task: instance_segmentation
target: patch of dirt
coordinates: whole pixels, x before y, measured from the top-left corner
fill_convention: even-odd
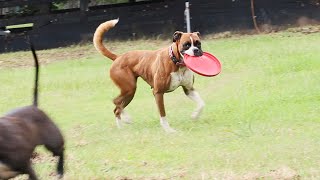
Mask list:
[[[91,56],[100,55],[100,53],[94,48],[93,44],[87,44],[89,43],[81,45],[74,45],[66,47],[63,47],[45,50],[38,50],[36,51],[40,64],[44,65],[59,61],[70,60],[77,60],[90,57]],[[157,49],[166,45],[170,44],[170,42],[162,40],[146,39],[141,39],[134,41],[127,41],[131,43],[127,43],[124,41],[118,41],[112,42],[106,44],[109,49],[117,54],[120,54],[127,51],[132,50],[145,49],[145,47],[149,47],[146,49]],[[0,69],[8,68],[29,67],[34,67],[34,62],[33,57],[31,51],[21,51],[17,52],[6,53],[0,54]]]
[[[119,180],[167,180],[184,179],[191,179],[187,177],[187,170],[183,168],[179,168],[181,169],[172,170],[169,175],[165,173],[160,173],[162,172],[157,173],[157,175],[149,176],[146,177],[142,175],[143,176],[137,175],[139,176],[134,175],[133,177],[127,176],[118,176],[114,179]]]
[[[78,141],[75,146],[77,147],[81,147],[85,146],[89,144],[89,142],[83,139],[82,139]]]
[[[269,172],[265,174],[261,174],[253,172],[248,173],[242,176],[240,179],[245,180],[252,180],[263,179],[282,180],[300,180],[301,178],[299,174],[294,170],[287,166],[281,166],[281,167],[269,171]]]
[[[45,163],[49,162],[53,163],[57,163],[57,161],[58,161],[56,157],[52,156],[50,155],[52,154],[46,153],[45,154],[43,153],[35,152],[32,154],[31,161],[34,164]]]
[[[117,177],[116,180],[134,180],[132,178],[126,177]]]
[[[300,179],[300,175],[294,170],[289,167],[285,166],[283,166],[274,170],[272,170],[266,175],[263,177],[269,178],[275,180],[298,180]]]
[[[228,171],[218,172],[217,171],[205,172],[201,173],[201,179],[215,179],[236,180],[300,180],[301,178],[299,174],[294,170],[287,166],[280,166],[277,168],[269,171],[265,173],[252,172],[248,172],[243,174],[238,174],[232,171]]]
[[[320,33],[320,26],[304,26],[306,27],[294,28],[287,30],[290,32],[296,32],[294,33],[298,32],[306,34],[316,33]]]
[[[39,60],[41,65],[48,64],[54,62],[66,60],[76,60],[97,54],[97,52],[93,46],[85,45],[87,46],[73,46],[65,48],[61,48],[46,50],[40,50],[36,51]],[[31,51],[21,51],[23,52],[18,52],[2,54],[0,56],[0,68],[6,68],[27,67],[34,66],[34,62],[33,57]]]
[[[83,138],[83,132],[88,128],[90,128],[90,126],[77,125],[73,127],[71,131],[70,135],[74,140],[75,138],[75,143],[74,147],[79,148],[85,146],[89,144],[89,142]]]
[[[72,138],[77,138],[81,136],[83,132],[86,128],[84,125],[78,125],[80,124],[76,125],[71,129],[71,133],[70,133]]]

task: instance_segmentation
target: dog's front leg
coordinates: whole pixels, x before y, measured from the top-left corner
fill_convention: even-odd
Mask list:
[[[198,119],[205,105],[204,101],[203,101],[198,92],[193,89],[194,88],[189,88],[183,87],[184,93],[192,100],[197,103],[197,107],[195,111],[191,114],[192,119]]]
[[[163,93],[159,93],[155,92],[157,93],[154,92],[155,99],[157,104],[160,115],[160,124],[166,132],[174,132],[176,131],[172,128],[170,126],[166,118],[166,115],[164,105],[164,97],[163,99],[164,94]]]

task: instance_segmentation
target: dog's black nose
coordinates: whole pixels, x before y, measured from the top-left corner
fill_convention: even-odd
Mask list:
[[[202,56],[202,51],[198,49],[194,49],[193,51],[195,56]]]

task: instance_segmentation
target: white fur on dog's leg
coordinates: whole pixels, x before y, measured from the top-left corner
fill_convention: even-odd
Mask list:
[[[171,133],[175,132],[177,131],[172,128],[170,126],[167,120],[166,121],[166,117],[160,117],[160,123],[163,128],[166,132]]]
[[[197,107],[195,111],[193,112],[191,116],[193,120],[194,118],[195,120],[198,119],[205,105],[204,101],[202,99],[197,91],[190,91],[188,95],[187,96],[192,100],[197,103]]]
[[[122,127],[121,119],[117,117],[116,118],[116,122],[118,129],[121,129]]]
[[[121,120],[122,118],[124,122],[128,124],[131,124],[132,122],[132,120],[130,116],[126,111],[122,110],[120,117],[121,115]]]

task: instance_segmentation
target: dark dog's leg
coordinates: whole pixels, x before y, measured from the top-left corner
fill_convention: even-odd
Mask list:
[[[58,142],[59,146],[50,144],[45,144],[45,147],[54,154],[53,155],[53,156],[57,156],[59,158],[58,161],[57,168],[57,172],[59,176],[59,178],[62,178],[64,173],[64,150],[63,143],[59,143]]]
[[[63,150],[59,156],[59,158],[57,168],[57,172],[59,176],[59,178],[62,178],[64,174],[64,153]]]
[[[50,128],[47,128],[47,133],[48,131],[47,137],[49,138],[45,138],[44,141],[45,142],[44,145],[51,153],[52,151],[53,156],[57,156],[59,158],[57,166],[57,172],[60,178],[63,176],[64,172],[64,142],[63,137],[58,128],[52,124],[51,124]]]
[[[166,114],[165,111],[163,93],[158,93],[154,91],[155,101],[156,99],[156,104],[157,104],[160,115],[160,123],[163,128],[166,132],[174,132],[176,131],[172,128],[170,126],[166,118]]]
[[[23,173],[26,174],[30,175],[29,176],[29,180],[38,180],[38,179],[32,167],[30,162],[28,162],[27,166],[25,167],[27,168],[25,168]]]
[[[205,105],[204,101],[203,101],[198,92],[193,89],[194,88],[189,88],[183,87],[184,93],[192,100],[197,103],[197,107],[195,111],[192,113],[191,117],[194,119],[198,119],[198,118],[200,115]]]

